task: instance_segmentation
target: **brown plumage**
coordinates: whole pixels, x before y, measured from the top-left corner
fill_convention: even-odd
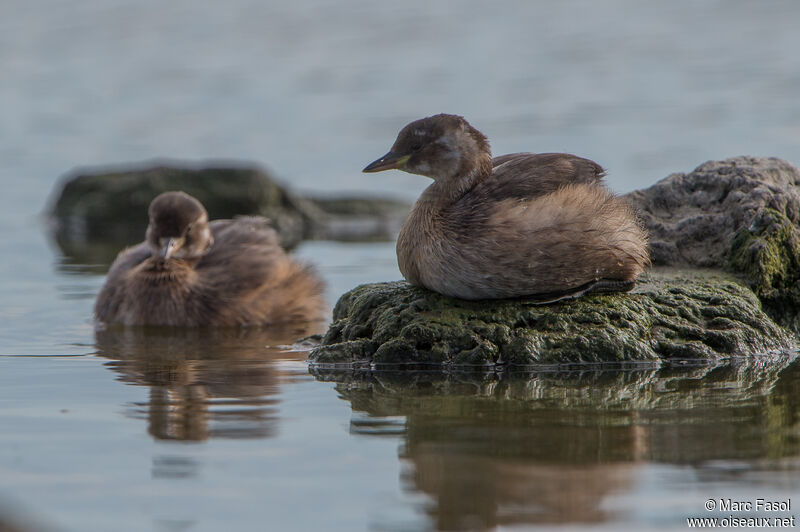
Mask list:
[[[327,311],[323,298],[324,284],[312,268],[298,263],[284,253],[278,243],[278,237],[265,218],[247,217],[209,222],[205,209],[196,199],[182,192],[166,192],[154,199],[149,208],[150,221],[145,242],[122,251],[112,265],[95,305],[95,316],[100,321],[127,325],[200,326],[254,326],[324,319]]]
[[[529,296],[544,303],[597,291],[628,291],[634,286],[635,279],[649,264],[647,236],[630,207],[616,198],[602,183],[604,171],[597,163],[574,155],[518,153],[493,158],[486,137],[459,116],[441,114],[413,122],[402,129],[389,153],[364,168],[365,172],[399,169],[433,178],[434,182],[422,193],[401,230],[397,243],[399,268],[408,281],[443,294],[466,299],[488,299]]]

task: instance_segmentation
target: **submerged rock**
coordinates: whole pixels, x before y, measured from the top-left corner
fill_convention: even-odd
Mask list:
[[[190,166],[183,163],[166,162],[114,168],[84,168],[73,171],[64,178],[64,184],[50,212],[56,222],[58,232],[72,239],[104,239],[135,238],[141,240],[148,222],[147,209],[153,198],[164,191],[181,190],[195,197],[205,205],[211,219],[229,218],[239,214],[261,214],[270,217],[288,244],[296,243],[301,238],[304,224],[302,212],[297,207],[292,196],[260,169],[245,166],[215,165]]]
[[[800,373],[800,360],[793,354],[753,359],[736,359],[701,365],[664,363],[658,367],[642,365],[616,368],[578,367],[495,373],[415,371],[342,372],[314,366],[310,371],[317,380],[337,383],[338,393],[351,402],[354,410],[379,417],[418,415],[444,417],[469,413],[475,422],[491,425],[499,421],[499,417],[479,415],[495,407],[508,414],[530,417],[531,411],[552,409],[586,413],[599,417],[614,416],[614,426],[637,424],[630,412],[681,412],[698,408],[748,408],[759,401],[792,424],[794,418],[780,415],[800,409],[800,398],[795,384]],[[539,448],[545,457],[556,447]],[[779,396],[783,401],[769,401],[770,394]],[[526,452],[538,452],[532,447],[526,445]],[[525,424],[510,422],[511,427]],[[752,413],[755,420],[764,417]],[[702,446],[701,452],[709,451],[707,446]]]
[[[448,368],[468,367],[520,366],[546,364],[599,363],[699,359],[704,361],[791,349],[795,339],[761,311],[759,301],[752,292],[729,276],[703,272],[652,272],[631,294],[596,295],[545,306],[532,305],[524,300],[466,301],[447,297],[400,282],[363,285],[343,295],[334,309],[334,321],[321,343],[309,356],[313,364],[444,366]]]
[[[261,168],[242,164],[220,163],[189,164],[184,162],[157,161],[132,167],[106,167],[78,169],[65,176],[62,188],[49,211],[56,243],[71,261],[85,264],[110,263],[122,247],[141,241],[148,222],[147,211],[150,201],[160,193],[170,190],[184,190],[205,205],[211,219],[229,218],[239,215],[259,215],[270,218],[281,236],[282,245],[290,249],[306,238],[341,240],[372,239],[393,239],[410,207],[402,202],[385,199],[362,198],[314,199],[295,194],[274,180]]]
[[[800,333],[800,171],[788,162],[773,158],[738,157],[705,163],[689,174],[673,174],[652,186],[624,197],[638,209],[651,237],[653,264],[686,269],[669,272],[657,270],[646,276],[633,293],[587,297],[543,307],[521,300],[467,302],[449,298],[401,283],[363,285],[342,296],[336,308],[333,325],[310,357],[314,364],[385,364],[461,366],[483,366],[695,359],[712,360],[795,348],[795,338],[780,325]],[[691,268],[715,268],[716,273],[699,273]]]

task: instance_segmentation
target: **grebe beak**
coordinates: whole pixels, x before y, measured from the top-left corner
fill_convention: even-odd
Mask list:
[[[400,155],[390,151],[382,157],[371,163],[363,169],[363,173],[371,173],[394,169],[403,169],[410,156],[411,155]]]
[[[167,259],[171,258],[172,255],[181,248],[184,243],[184,237],[176,237],[174,238],[160,238],[159,241],[160,249],[159,254],[162,258]]]

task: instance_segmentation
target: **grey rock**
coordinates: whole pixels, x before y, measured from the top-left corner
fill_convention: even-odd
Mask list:
[[[800,170],[789,162],[774,158],[737,157],[719,161],[709,161],[688,174],[672,174],[649,188],[625,196],[638,210],[650,234],[651,256],[654,264],[665,265],[718,268],[739,274],[760,299],[766,312],[780,324],[800,333],[800,188]]]
[[[796,187],[800,182],[800,170],[789,162],[775,158],[762,158],[741,156],[719,161],[708,161],[689,173],[674,173],[648,188],[635,191],[623,197],[635,206],[650,235],[651,258],[654,265],[727,268],[729,264],[733,237],[738,230],[749,227],[765,209],[776,210],[796,225],[800,216],[800,193]]]

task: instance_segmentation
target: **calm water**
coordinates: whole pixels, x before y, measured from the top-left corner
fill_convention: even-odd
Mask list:
[[[792,510],[770,514],[785,518],[800,512],[800,365],[789,358],[726,367],[484,377],[310,375],[301,352],[281,348],[306,331],[146,334],[95,330],[89,315],[107,265],[77,265],[50,243],[41,215],[61,174],[76,166],[134,161],[156,157],[250,160],[265,166],[298,189],[333,195],[347,190],[412,199],[426,186],[423,178],[399,173],[360,175],[361,167],[386,151],[400,127],[415,118],[442,111],[461,113],[490,137],[495,151],[568,151],[591,157],[609,168],[609,185],[621,192],[648,185],[671,172],[690,170],[706,160],[742,154],[775,155],[800,163],[800,4],[794,1],[641,2],[637,0],[457,2],[339,0],[207,2],[4,0],[0,8],[0,321],[0,527],[59,531],[376,530],[576,528],[687,529],[685,517],[725,517],[731,513],[703,509],[708,498],[792,500]],[[356,283],[398,279],[393,243],[306,242],[296,254],[317,264],[328,282],[330,302]]]

